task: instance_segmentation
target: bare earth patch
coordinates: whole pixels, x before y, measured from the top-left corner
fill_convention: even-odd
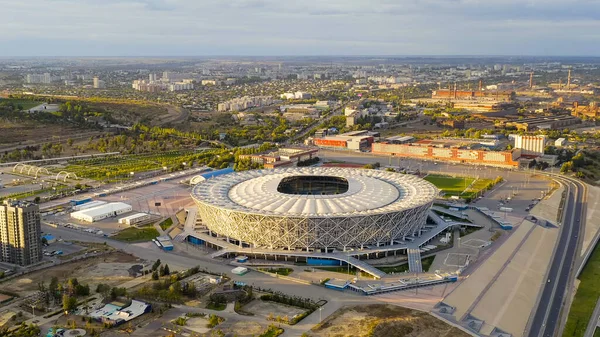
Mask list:
[[[99,283],[103,283],[111,285],[116,285],[129,280],[133,279],[127,271],[131,266],[136,264],[137,258],[131,255],[120,252],[114,252],[107,255],[87,259],[70,263],[67,263],[52,267],[28,274],[8,282],[0,283],[0,287],[4,290],[17,293],[22,296],[27,295],[38,290],[38,284],[43,281],[48,284],[52,277],[57,277],[59,281],[63,281],[69,278],[77,278],[80,283],[88,284],[92,290]]]
[[[451,326],[436,318],[426,313],[396,306],[380,304],[348,307],[341,308],[322,323],[311,330],[308,334],[309,336],[346,337],[358,337],[362,336],[385,337],[389,336],[400,337],[468,337],[469,335],[461,330]]]

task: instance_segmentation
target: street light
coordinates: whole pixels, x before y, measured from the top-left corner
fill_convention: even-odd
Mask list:
[[[319,318],[320,316],[319,323],[323,322],[322,321],[322,317],[321,310],[322,312],[322,307],[319,307]]]

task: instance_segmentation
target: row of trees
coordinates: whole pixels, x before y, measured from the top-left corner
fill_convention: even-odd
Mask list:
[[[78,297],[82,297],[89,296],[90,292],[89,285],[80,283],[76,278],[69,278],[66,283],[60,283],[57,277],[52,277],[48,285],[47,286],[43,280],[38,285],[38,289],[43,295],[44,300],[47,308],[52,303],[57,303],[62,300],[63,309],[70,311],[75,309]]]

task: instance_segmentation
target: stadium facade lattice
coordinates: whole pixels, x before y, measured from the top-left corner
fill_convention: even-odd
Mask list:
[[[201,182],[193,188],[192,196],[198,207],[198,213],[203,223],[213,235],[218,234],[237,244],[271,249],[304,250],[361,248],[393,244],[410,236],[417,235],[426,223],[428,212],[438,192],[432,184],[415,176],[377,170],[325,167],[307,167],[237,172],[223,175]]]

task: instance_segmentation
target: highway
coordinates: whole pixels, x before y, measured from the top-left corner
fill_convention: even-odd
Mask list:
[[[582,221],[586,221],[583,215],[585,187],[582,183],[571,179],[559,178],[568,188],[568,193],[563,211],[563,221],[560,235],[547,277],[547,281],[543,287],[537,310],[534,315],[530,324],[531,328],[529,332],[529,337],[552,337],[560,330],[561,314],[567,294],[566,290],[570,287],[571,275],[575,261]]]

